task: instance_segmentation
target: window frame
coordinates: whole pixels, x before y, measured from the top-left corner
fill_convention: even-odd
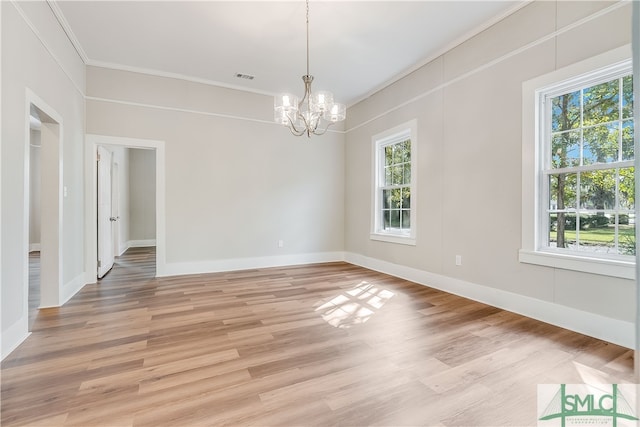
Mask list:
[[[584,87],[610,76],[612,80],[621,75],[631,73],[631,46],[627,45],[538,77],[523,83],[522,104],[522,246],[519,252],[519,261],[522,262],[604,275],[631,279],[635,277],[635,257],[627,256],[604,256],[594,253],[557,249],[546,245],[546,235],[549,224],[547,210],[544,201],[548,201],[549,184],[545,170],[551,142],[543,140],[548,132],[544,129],[549,123],[550,117],[544,113],[550,111],[541,106],[545,96],[555,94],[563,88]]]
[[[417,120],[414,119],[377,134],[372,137],[373,162],[372,169],[372,210],[370,239],[380,241],[410,245],[416,245],[417,191]],[[409,215],[410,227],[406,233],[400,229],[394,229],[384,230],[383,225],[382,189],[384,186],[384,148],[407,140],[411,140],[410,161],[411,178],[409,186],[411,193],[411,202]]]

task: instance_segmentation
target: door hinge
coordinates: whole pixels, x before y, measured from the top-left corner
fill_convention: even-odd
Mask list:
[[[102,160],[100,158],[100,153],[96,153],[96,161],[100,162],[98,161]]]
[[[98,268],[101,268],[101,260],[98,260],[97,265]]]

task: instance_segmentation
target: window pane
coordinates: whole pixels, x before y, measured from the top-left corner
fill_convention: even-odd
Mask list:
[[[615,224],[611,223],[612,215],[599,214],[581,215],[581,223],[579,231],[579,243],[575,249],[585,252],[596,253],[615,253],[615,232],[616,234]]]
[[[618,224],[618,253],[622,255],[635,255],[636,251],[635,244],[635,214],[619,214],[617,218]]]
[[[411,184],[411,167],[409,163],[405,163],[403,168],[404,168],[403,184]]]
[[[579,91],[559,96],[552,99],[552,132],[561,131],[578,128],[580,124],[580,114]]]
[[[619,79],[611,81],[583,89],[583,126],[587,126],[619,119],[618,105],[619,101]]]
[[[384,186],[388,186],[392,185],[393,180],[392,171],[392,167],[388,166],[386,167],[385,168],[385,175]]]
[[[629,168],[623,168],[619,170],[619,208],[622,209],[635,210],[635,190],[634,167]]]
[[[614,162],[618,160],[618,123],[603,125],[584,129],[583,160],[583,164],[606,163]]]
[[[385,158],[385,166],[388,166],[392,164],[393,162],[393,146],[386,146],[385,148],[384,146]]]
[[[550,214],[549,225],[549,247],[567,248],[571,245],[575,245],[576,237],[576,214],[558,213]]]
[[[401,212],[402,225],[401,229],[410,229],[411,226],[410,221],[410,210],[403,209]]]
[[[393,190],[383,190],[382,193],[382,208],[385,209],[390,209],[391,207],[391,198],[392,196],[391,191]]]
[[[598,210],[615,209],[615,170],[595,170],[597,171],[581,172],[580,176],[581,183],[580,188],[580,206],[585,209]]]
[[[633,118],[633,85],[632,76],[628,76],[623,78],[623,101],[622,99],[623,107],[623,118]]]
[[[634,123],[632,120],[623,122],[622,127],[622,160],[634,160]]]
[[[552,137],[552,168],[561,168],[575,166],[579,165],[580,157],[580,131],[572,131],[559,134],[554,134]]]
[[[411,142],[412,141],[408,140],[403,143],[403,152],[402,161],[405,162],[410,162],[411,160]]]
[[[390,228],[390,211],[388,210],[383,210],[382,215],[383,213],[383,229],[385,229],[385,230]]]
[[[399,164],[403,162],[404,154],[404,145],[403,143],[393,144],[393,163],[395,164]]]
[[[407,209],[411,208],[410,197],[410,190],[407,186],[402,189],[402,208]]]
[[[557,210],[574,209],[577,207],[576,203],[577,185],[577,174],[573,173],[569,174],[565,174],[549,175],[549,187],[550,191],[549,200],[549,210]]]
[[[402,185],[403,183],[403,169],[404,169],[402,165],[398,165],[400,166],[392,166],[392,180],[391,184],[394,185]]]
[[[400,228],[400,210],[398,209],[393,209],[389,211],[389,224],[387,228]]]
[[[403,192],[402,188],[395,188],[391,189],[383,190],[382,194],[383,202],[383,209],[399,209],[403,201]]]

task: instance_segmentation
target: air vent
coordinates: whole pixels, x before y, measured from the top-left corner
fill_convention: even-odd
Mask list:
[[[235,76],[236,77],[241,79],[252,80],[253,80],[255,76],[241,73],[236,73]]]

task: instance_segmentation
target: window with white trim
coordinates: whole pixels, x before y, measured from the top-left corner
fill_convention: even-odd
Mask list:
[[[627,46],[572,65],[532,80],[523,84],[523,242],[519,261],[632,279],[635,260],[635,205],[633,87],[632,67]]]
[[[409,244],[415,244],[415,228],[416,208],[415,189],[416,175],[415,171],[416,147],[416,124],[415,120],[373,137],[373,144],[375,152],[374,161],[374,203],[372,239]]]
[[[542,218],[540,241],[547,247],[579,253],[588,256],[595,253],[599,256],[614,257],[635,255],[634,180],[634,139],[632,69],[625,67],[613,67],[541,92],[540,114],[544,119],[541,134],[542,151],[544,155],[541,174],[542,178],[540,205],[545,207],[545,214]]]

